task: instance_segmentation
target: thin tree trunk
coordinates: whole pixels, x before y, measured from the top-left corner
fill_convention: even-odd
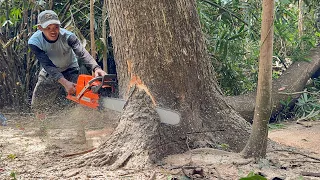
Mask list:
[[[25,99],[29,99],[29,97],[30,91],[29,93],[30,87],[30,75],[31,77],[30,68],[30,53],[31,52],[27,51],[24,57],[25,62],[26,60],[26,64],[25,79],[24,94]],[[29,5],[25,3],[24,2],[23,20],[23,22],[21,26],[22,27],[24,27],[20,29],[22,30],[26,29],[26,31],[23,35],[23,39],[25,40],[24,46],[27,47],[28,47],[27,43],[28,33],[32,31],[28,31],[32,28],[30,28],[32,20],[31,18],[29,23],[28,18],[28,8],[27,8]]]
[[[109,42],[108,44],[107,29],[106,25],[107,19],[107,0],[103,0],[102,18],[102,38],[104,42],[103,60],[103,70],[106,72],[108,72],[108,67],[107,60],[109,51],[108,50],[108,46]]]
[[[261,42],[260,55],[259,66],[258,81],[257,94],[254,115],[252,131],[248,142],[246,146],[242,152],[245,157],[264,158],[266,154],[267,145],[268,129],[268,123],[270,118],[272,107],[271,99],[272,81],[272,67],[273,45],[273,31],[274,9],[274,0],[263,0],[262,9],[262,15],[261,38]]]
[[[10,23],[7,21],[11,20],[9,18],[9,10],[10,12],[9,7],[9,2],[8,1],[10,0],[7,0],[5,1],[6,5],[5,3],[6,9],[6,21],[7,19],[6,28],[6,38],[9,38],[9,33],[10,35],[9,28]]]
[[[54,0],[49,0],[48,6],[49,5],[48,9],[53,10],[54,6],[54,2],[55,4]]]
[[[301,38],[303,34],[303,0],[299,0],[299,12],[298,21],[298,25],[299,37]]]
[[[94,29],[95,24],[94,13],[94,0],[90,0],[90,31],[91,47],[91,54],[96,61],[96,51],[95,44]]]

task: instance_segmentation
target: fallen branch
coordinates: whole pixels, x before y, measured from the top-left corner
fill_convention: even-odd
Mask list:
[[[320,163],[320,161],[315,161],[301,160],[293,160],[290,162],[295,162],[308,163]]]
[[[61,157],[69,157],[79,155],[85,154],[91,152],[97,148],[93,148],[85,151],[69,154],[64,155]]]
[[[300,92],[295,92],[291,93],[283,92],[278,92],[278,94],[288,95],[292,95],[301,94],[305,93],[313,95],[319,95],[319,93],[310,92],[306,91],[302,91]]]
[[[254,160],[253,158],[250,159],[245,161],[239,162],[233,161],[232,164],[236,166],[242,166],[250,164],[250,163],[255,161]]]
[[[319,158],[312,156],[308,155],[304,153],[299,152],[290,150],[279,149],[276,149],[272,151],[283,151],[292,153],[301,155],[312,159],[320,161],[320,158]]]
[[[305,171],[301,172],[302,177],[303,176],[307,176],[320,177],[320,173],[308,172],[303,172]]]

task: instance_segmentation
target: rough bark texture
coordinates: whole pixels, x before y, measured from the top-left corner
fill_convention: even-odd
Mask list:
[[[245,157],[264,158],[266,155],[268,132],[268,123],[270,118],[272,106],[271,103],[272,77],[272,66],[273,44],[273,38],[274,28],[273,24],[274,18],[274,0],[263,0],[262,9],[262,19],[260,49],[259,72],[258,76],[258,80],[257,95],[253,122],[252,131],[250,135],[249,140],[242,152]]]
[[[110,17],[111,34],[113,38],[120,93],[121,98],[127,99],[129,90],[134,85],[138,88],[130,95],[128,106],[121,116],[119,124],[112,136],[104,145],[87,158],[86,164],[108,165],[112,169],[123,166],[130,167],[143,167],[154,162],[168,154],[181,153],[189,148],[206,147],[218,147],[223,144],[227,144],[230,150],[239,151],[243,149],[249,135],[250,125],[234,111],[224,100],[221,92],[214,78],[213,66],[207,56],[194,0],[179,0],[175,1],[167,0],[110,0],[108,6]],[[181,115],[181,123],[175,126],[160,123],[158,116],[152,108],[156,105],[178,111]]]
[[[272,88],[272,96],[273,108],[271,117],[275,117],[283,108],[283,106],[280,102],[280,100],[286,101],[290,97],[292,97],[291,105],[293,105],[295,101],[301,94],[293,94],[291,93],[299,92],[303,91],[307,82],[311,77],[315,76],[319,76],[320,62],[320,47],[317,47],[310,52],[310,62],[305,61],[295,62],[281,75],[279,79],[273,81]],[[248,94],[237,96],[229,96],[224,98],[236,111],[240,113],[242,117],[244,117],[247,121],[252,122],[254,111],[256,94],[257,93],[253,92]],[[284,90],[278,90],[284,87]]]

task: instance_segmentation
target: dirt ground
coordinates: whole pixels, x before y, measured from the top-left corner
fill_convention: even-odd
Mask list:
[[[163,180],[212,179],[227,180],[235,180],[246,176],[251,172],[263,174],[267,179],[306,180],[320,179],[320,121],[306,122],[299,124],[292,122],[285,123],[283,128],[269,131],[269,138],[283,145],[287,145],[288,147],[281,146],[276,143],[271,143],[265,160],[254,163],[252,159],[242,159],[239,154],[209,148],[192,150],[182,154],[178,154],[167,157],[150,169],[139,170],[129,169],[121,169],[114,171],[110,171],[106,168],[102,167],[89,167],[75,168],[71,165],[84,154],[94,150],[106,137],[112,133],[114,127],[117,125],[118,115],[98,112],[80,107],[77,107],[68,113],[48,117],[47,130],[47,136],[38,136],[34,133],[39,129],[39,123],[35,121],[32,114],[28,114],[20,115],[7,113],[5,115],[8,120],[8,126],[0,126],[0,179],[111,179],[154,180],[156,179]],[[80,142],[79,136],[83,123],[85,128],[86,142]]]

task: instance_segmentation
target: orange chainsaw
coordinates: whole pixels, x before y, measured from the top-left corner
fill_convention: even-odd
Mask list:
[[[122,112],[125,105],[126,101],[122,99],[111,97],[115,94],[116,76],[115,74],[108,74],[104,76],[95,77],[88,75],[81,74],[78,78],[76,86],[76,95],[67,95],[67,99],[71,100],[79,104],[95,109],[102,109],[107,108],[118,112]],[[178,112],[168,109],[156,106],[155,109],[160,117],[160,121],[167,124],[175,125],[180,122],[180,115]]]

